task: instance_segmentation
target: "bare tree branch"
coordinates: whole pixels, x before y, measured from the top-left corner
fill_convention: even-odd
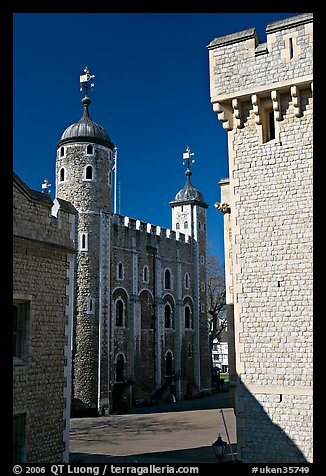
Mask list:
[[[209,334],[210,350],[212,354],[214,340],[219,338],[220,334],[227,328],[226,311],[226,302],[225,298],[226,294],[225,284],[224,271],[216,256],[212,255],[208,255],[207,266],[208,299],[208,314]]]

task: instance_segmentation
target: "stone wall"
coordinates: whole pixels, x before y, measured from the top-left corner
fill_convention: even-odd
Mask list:
[[[190,237],[119,215],[114,215],[112,229],[112,265],[111,270],[112,304],[111,314],[112,330],[112,360],[120,353],[126,354],[126,378],[133,382],[134,399],[148,398],[165,382],[166,360],[166,352],[171,351],[173,355],[174,375],[178,376],[175,382],[179,399],[187,393],[188,385],[197,386],[198,390],[208,387],[207,375],[200,379],[200,360],[209,368],[210,357],[205,343],[208,339],[207,324],[203,329],[199,323],[196,311],[198,304],[198,283],[195,278],[197,272],[194,249],[195,243]],[[127,324],[126,328],[120,328],[115,325],[115,304],[119,296],[126,302]],[[192,310],[193,329],[185,329],[184,316],[185,302],[189,302]],[[172,308],[172,329],[164,329],[164,309],[168,302]],[[164,278],[166,268],[171,271],[171,289],[166,289]],[[189,290],[185,288],[185,272],[191,277]],[[118,277],[119,262],[123,268],[122,278]],[[148,269],[148,280],[144,280],[144,266]],[[189,343],[192,343],[192,354],[188,357]],[[204,322],[206,314],[202,313],[200,319]],[[153,317],[154,313],[155,305],[155,323]]]
[[[231,320],[234,312],[234,368],[231,372],[235,379],[236,390],[235,403],[238,431],[238,455],[246,462],[293,462],[312,461],[312,209],[304,205],[312,202],[312,15],[304,14],[266,26],[267,44],[258,44],[254,29],[214,40],[210,45],[211,100],[224,128],[228,131],[229,155],[229,182],[227,194],[231,213],[225,222],[229,232],[226,236],[226,272],[228,276],[228,307]]]
[[[72,310],[72,288],[74,245],[72,238],[75,214],[73,207],[62,200],[54,204],[49,196],[30,189],[15,175],[13,195],[13,278],[14,306],[26,301],[29,306],[26,358],[22,361],[14,357],[13,378],[13,415],[26,414],[24,461],[30,463],[51,463],[68,462],[69,447],[70,387],[71,386],[70,361]]]

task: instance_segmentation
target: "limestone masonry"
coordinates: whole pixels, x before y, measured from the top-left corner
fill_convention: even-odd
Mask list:
[[[312,81],[313,17],[307,13],[269,24],[266,29],[267,43],[260,43],[254,28],[215,39],[209,44],[210,94],[213,108],[228,134],[229,178],[221,181],[221,202],[215,206],[224,213],[227,299],[229,326],[233,331],[230,360],[231,382],[235,390],[234,401],[237,419],[238,455],[245,462],[312,462],[312,375],[313,371],[312,338],[312,211],[307,204],[312,203],[313,118]]]
[[[69,432],[71,380],[71,337],[74,263],[74,244],[73,239],[76,211],[69,203],[58,199],[53,203],[48,195],[31,190],[15,175],[13,194],[13,335],[13,416],[14,462],[45,463],[69,462]]]

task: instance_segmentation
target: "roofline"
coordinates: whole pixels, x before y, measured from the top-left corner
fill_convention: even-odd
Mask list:
[[[30,199],[44,203],[44,204],[52,207],[53,206],[53,202],[49,194],[30,189],[22,179],[14,172],[13,173],[13,181],[16,186],[27,195]]]
[[[196,199],[190,199],[186,200],[173,200],[169,202],[170,206],[173,207],[181,205],[187,205],[189,204],[198,205],[203,208],[207,209],[209,205],[206,203]]]
[[[67,138],[60,140],[57,144],[57,148],[58,148],[63,145],[70,143],[90,143],[94,144],[95,143],[106,147],[110,149],[111,150],[113,150],[115,146],[114,145],[111,141],[108,141],[104,139],[101,139],[88,136],[77,136],[73,137]]]

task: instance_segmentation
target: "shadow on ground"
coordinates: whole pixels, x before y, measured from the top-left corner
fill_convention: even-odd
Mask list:
[[[115,456],[99,454],[77,453],[70,453],[70,463],[151,463],[155,464],[156,463],[165,464],[174,463],[185,464],[189,463],[193,464],[200,463],[218,463],[213,450],[212,446],[204,446],[206,447],[201,447],[182,450],[148,453],[138,454],[126,456]],[[230,449],[228,448],[223,462],[229,462],[236,461],[236,445],[231,445],[233,454],[233,459],[232,457]]]

